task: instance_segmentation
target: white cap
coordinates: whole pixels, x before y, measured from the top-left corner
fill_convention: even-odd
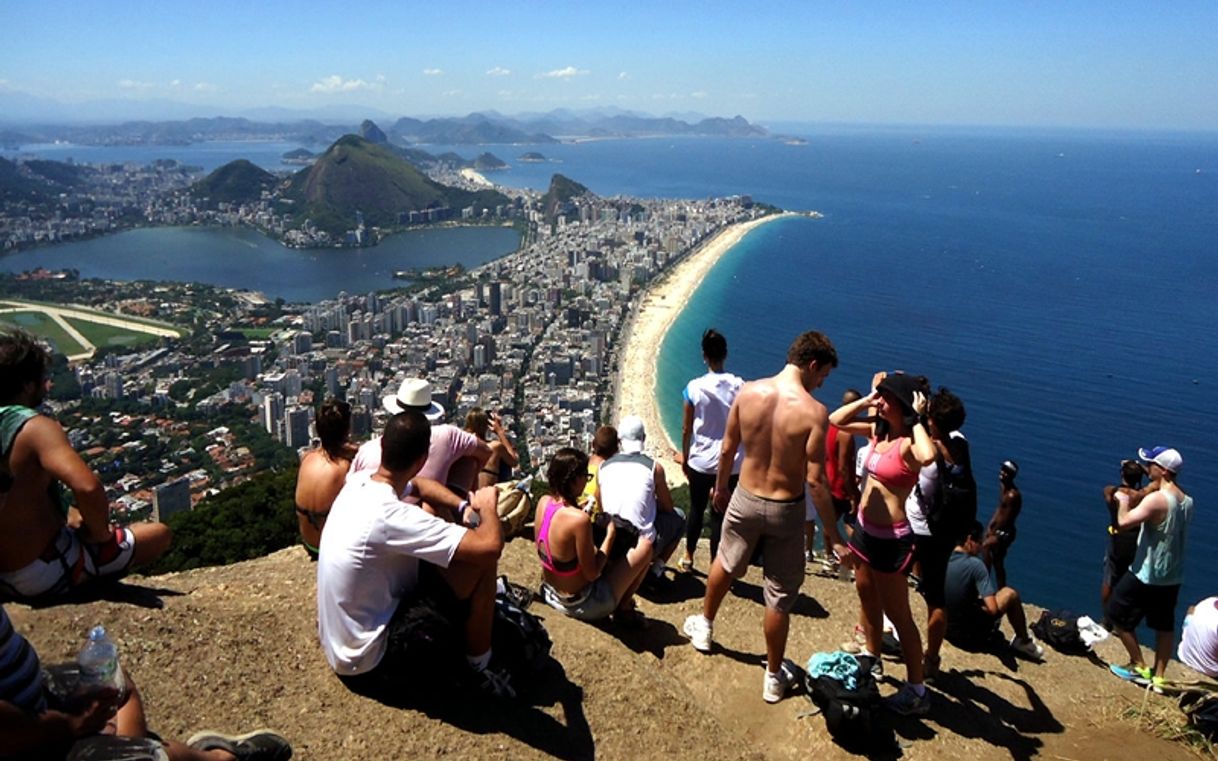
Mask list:
[[[631,415],[621,419],[617,427],[621,453],[637,453],[642,451],[646,435],[643,421],[639,416]]]
[[[1182,463],[1182,458],[1178,451],[1172,448],[1161,445],[1149,448],[1142,448],[1138,450],[1139,458],[1148,463],[1155,463],[1174,474],[1178,473]]]

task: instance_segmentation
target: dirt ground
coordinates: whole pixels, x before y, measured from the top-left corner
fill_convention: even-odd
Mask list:
[[[534,603],[552,638],[554,663],[528,689],[530,700],[516,704],[411,698],[394,707],[349,692],[328,669],[316,640],[315,567],[297,547],[247,563],[150,578],[132,577],[115,599],[41,609],[6,605],[14,622],[48,663],[72,659],[91,625],[105,624],[120,648],[124,665],[140,686],[154,731],[180,739],[202,728],[233,731],[271,726],[292,740],[299,759],[508,759],[553,757],[565,759],[836,759],[856,756],[833,742],[802,691],[772,706],[762,702],[761,577],[756,569],[735,585],[715,623],[716,650],[708,656],[695,651],[679,631],[685,617],[700,610],[704,576],[684,574],[639,602],[650,624],[639,632],[577,623]],[[1100,661],[1121,660],[1121,646],[1112,640],[1099,645],[1097,660],[1049,652],[1041,665],[944,647],[942,676],[932,684],[932,711],[926,719],[881,716],[873,758],[939,759],[1182,759],[1198,757],[1182,745],[1158,738],[1126,716],[1127,709],[1171,705],[1170,700],[1111,677]],[[787,655],[802,666],[813,652],[834,649],[849,637],[858,613],[853,585],[810,573],[793,616]],[[530,542],[518,539],[509,543],[499,569],[514,581],[536,589],[541,573]],[[903,666],[888,660],[886,673],[901,678]],[[1173,663],[1171,677],[1193,676]],[[917,595],[911,595],[918,616],[925,612]],[[891,681],[880,688],[885,695],[896,690]],[[705,571],[705,549],[696,564]]]

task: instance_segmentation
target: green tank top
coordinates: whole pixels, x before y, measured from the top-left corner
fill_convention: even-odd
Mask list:
[[[11,487],[13,478],[9,461],[13,442],[17,435],[28,421],[39,414],[36,410],[22,405],[2,405],[0,409],[0,506]],[[66,519],[71,503],[71,499],[59,481],[53,479],[48,486],[48,495],[53,505],[57,505]]]
[[[1177,500],[1174,494],[1164,491],[1163,496],[1168,500],[1168,512],[1158,525],[1143,523],[1139,535],[1136,555],[1130,570],[1144,585],[1165,586],[1180,584],[1183,580],[1183,562],[1187,529],[1192,516],[1193,502],[1191,496],[1185,496],[1183,500]]]

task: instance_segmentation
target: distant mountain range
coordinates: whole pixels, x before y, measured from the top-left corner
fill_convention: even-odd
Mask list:
[[[588,138],[670,136],[765,137],[770,133],[740,116],[731,118],[705,117],[692,121],[671,116],[655,117],[628,111],[609,110],[577,112],[561,109],[542,114],[527,114],[510,117],[493,111],[475,112],[463,117],[399,118],[383,131],[367,118],[362,125],[329,122],[315,119],[256,121],[242,117],[213,117],[166,121],[126,121],[112,124],[32,123],[18,124],[12,116],[0,116],[9,126],[0,128],[0,145],[11,147],[34,143],[61,141],[90,145],[128,145],[132,144],[177,145],[220,140],[278,140],[313,145],[329,144],[346,134],[362,134],[374,143],[387,142],[401,146],[420,144],[548,144],[563,139]],[[0,93],[0,115],[4,114],[5,97]],[[367,133],[369,125],[377,132]]]

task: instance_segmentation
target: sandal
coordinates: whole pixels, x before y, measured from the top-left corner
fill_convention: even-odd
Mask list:
[[[691,558],[681,558],[677,565],[679,572],[684,573],[690,573],[693,568],[693,563]]]

